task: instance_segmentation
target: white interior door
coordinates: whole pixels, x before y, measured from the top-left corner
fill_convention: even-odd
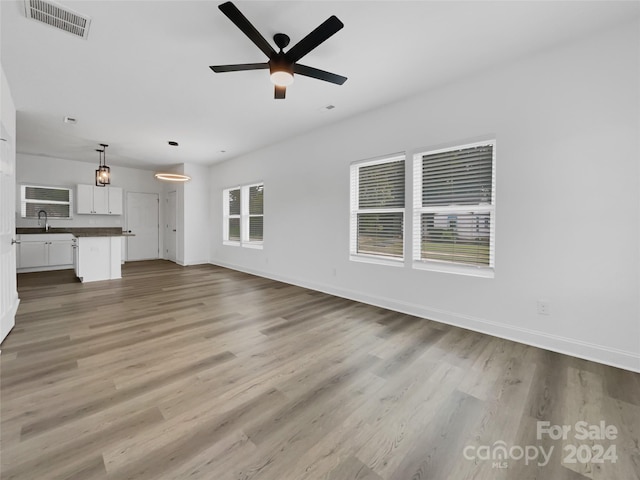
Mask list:
[[[165,244],[166,258],[174,262],[176,261],[176,246],[177,224],[176,195],[176,191],[168,192],[166,215],[167,220],[165,224]]]
[[[4,124],[0,123],[0,251],[0,342],[2,342],[15,324],[15,316],[19,302],[16,278],[16,247],[14,243],[15,233],[15,155],[14,140],[9,134]]]
[[[127,237],[127,261],[154,259],[159,258],[159,198],[158,194],[127,192],[127,231],[135,235]]]

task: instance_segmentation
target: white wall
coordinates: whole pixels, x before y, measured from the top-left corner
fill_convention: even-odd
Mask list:
[[[639,244],[640,203],[639,142],[639,26],[636,22],[522,60],[498,70],[485,72],[448,86],[293,139],[211,168],[212,262],[511,339],[640,371]],[[354,161],[399,151],[411,152],[422,147],[462,142],[493,134],[497,140],[496,270],[494,279],[472,277],[367,264],[349,261],[349,164]],[[222,188],[264,179],[265,189],[265,230],[264,251],[222,245]],[[543,316],[536,313],[536,299],[549,300],[551,315]]]
[[[191,181],[182,184],[178,192],[178,235],[180,248],[178,248],[178,263],[185,265],[209,263],[209,238],[211,226],[210,209],[210,201],[209,168],[204,166],[193,164],[183,164],[181,173],[191,176]]]
[[[97,165],[97,153],[95,163],[81,162],[65,159],[44,157],[17,153],[16,178],[17,187],[16,198],[16,226],[21,227],[37,227],[37,219],[24,219],[20,217],[20,184],[30,184],[52,186],[72,187],[74,191],[74,198],[77,198],[77,184],[93,184],[95,172]],[[49,221],[52,227],[58,228],[73,227],[116,227],[123,228],[127,226],[126,212],[127,192],[148,193],[158,193],[161,200],[163,196],[163,184],[154,178],[152,171],[118,166],[111,166],[111,186],[123,188],[123,208],[124,214],[120,216],[106,215],[80,215],[76,213],[75,205],[72,219],[67,220],[54,218]],[[162,226],[164,216],[163,207],[166,202],[160,201],[160,221]],[[160,235],[160,251],[164,251],[162,247],[162,235]]]
[[[0,76],[1,80],[0,93],[0,113],[2,122],[15,143],[16,133],[16,112],[14,103],[6,76],[5,75],[3,67],[0,66]]]

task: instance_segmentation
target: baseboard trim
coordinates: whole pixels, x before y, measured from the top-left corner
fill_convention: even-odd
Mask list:
[[[0,321],[0,325],[4,325],[0,330],[0,345],[15,326],[15,318],[20,303],[20,299],[16,292],[11,308],[7,311],[5,315]]]
[[[181,262],[177,261],[174,263],[177,263],[182,266],[193,266],[206,264],[210,264],[212,263],[207,260],[193,260],[195,261]]]
[[[68,265],[46,266],[35,267],[31,267],[17,268],[16,270],[16,274],[25,273],[44,272],[47,271],[70,270],[75,268],[73,264]]]
[[[375,306],[415,316],[509,340],[579,358],[635,372],[640,373],[640,354],[626,351],[534,330],[511,326],[481,318],[438,309],[431,308],[416,304],[398,301],[390,298],[382,297],[374,297],[362,292],[338,288],[329,284],[316,283],[257,270],[214,260],[211,264],[254,275],[271,279]]]

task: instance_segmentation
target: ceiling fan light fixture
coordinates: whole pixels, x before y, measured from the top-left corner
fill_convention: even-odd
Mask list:
[[[176,182],[186,182],[192,179],[188,175],[173,173],[167,173],[159,172],[154,175],[156,179],[165,181]]]
[[[271,44],[266,40],[254,26],[231,1],[226,1],[218,6],[221,12],[245,34],[268,58],[269,62],[210,66],[209,68],[217,73],[265,69],[269,68],[271,82],[275,85],[274,94],[274,99],[285,99],[287,87],[293,83],[294,73],[316,79],[340,85],[345,82],[347,78],[330,72],[299,64],[299,60],[327,40],[345,26],[334,14],[285,52],[290,42],[290,37],[283,33],[277,33],[272,37],[279,51],[275,50]]]
[[[274,85],[284,87],[288,86],[292,84],[294,80],[293,74],[289,72],[280,70],[278,71],[273,71],[270,76],[271,81]]]

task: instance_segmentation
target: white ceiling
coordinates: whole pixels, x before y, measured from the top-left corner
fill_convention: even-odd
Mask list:
[[[274,33],[287,33],[291,38],[290,47],[334,13],[346,27],[305,57],[302,63],[349,77],[343,87],[299,76],[287,92],[286,100],[273,100],[273,87],[265,70],[216,74],[207,67],[214,64],[265,62],[267,58],[217,8],[219,1],[64,1],[58,2],[92,18],[87,41],[25,17],[23,1],[1,1],[1,59],[18,112],[17,152],[97,163],[97,144],[108,143],[108,164],[151,169],[182,163],[210,164],[233,157],[458,79],[638,17],[640,3],[604,1],[500,1],[407,1],[238,1],[234,3],[270,42]],[[78,118],[75,126],[63,122],[64,115]],[[178,140],[180,147],[168,147],[168,140]]]

